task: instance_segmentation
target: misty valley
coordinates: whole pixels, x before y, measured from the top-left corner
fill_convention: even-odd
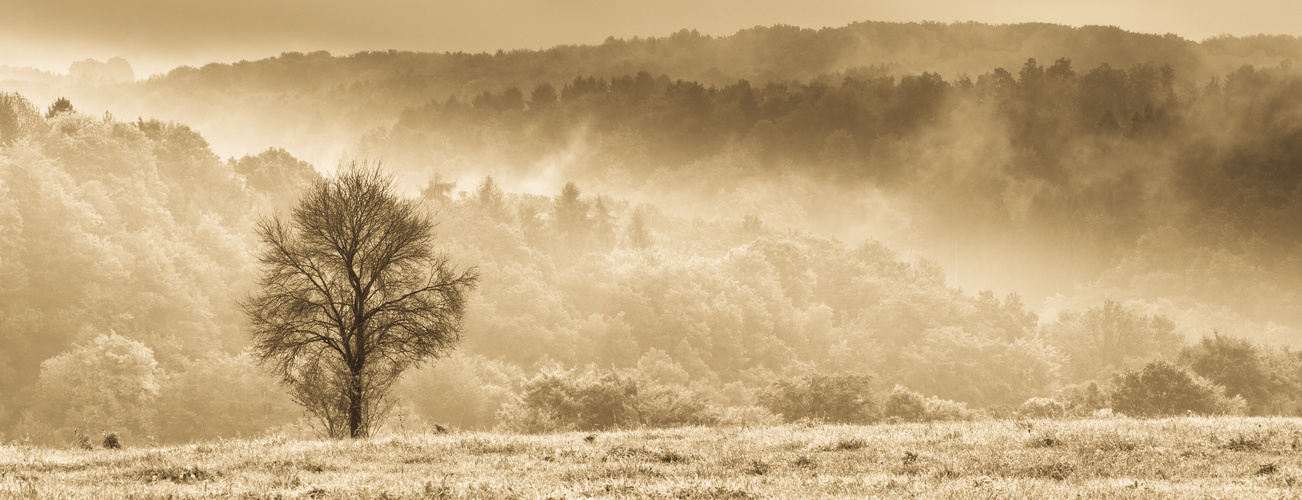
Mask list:
[[[671,35],[492,53],[432,52],[285,53],[261,60],[188,66],[138,79],[125,59],[75,62],[67,74],[0,65],[0,497],[265,496],[327,498],[677,497],[694,498],[973,496],[1259,497],[1302,485],[1302,301],[1302,40],[1289,36],[1214,37],[1201,42],[1103,27],[868,22],[817,30],[772,25],[717,38],[684,29]]]

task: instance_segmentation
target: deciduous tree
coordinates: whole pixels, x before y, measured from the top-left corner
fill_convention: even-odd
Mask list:
[[[352,164],[311,186],[286,218],[277,215],[260,221],[256,229],[262,246],[258,258],[261,270],[258,292],[243,304],[252,332],[255,353],[288,384],[295,399],[317,417],[333,437],[365,437],[379,424],[388,408],[388,392],[403,370],[451,350],[460,339],[466,292],[475,286],[479,276],[474,268],[456,273],[447,257],[434,251],[435,223],[420,203],[397,195],[395,179],[375,166]]]

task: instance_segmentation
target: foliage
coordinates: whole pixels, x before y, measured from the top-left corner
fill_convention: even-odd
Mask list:
[[[788,422],[806,419],[840,423],[865,423],[877,419],[877,402],[872,391],[873,376],[855,373],[841,372],[832,374],[818,373],[777,380],[759,395],[759,403],[775,414],[779,414]]]
[[[61,113],[70,113],[74,111],[73,107],[70,100],[64,97],[60,97],[48,107],[45,116],[46,119],[51,119]]]
[[[1148,363],[1142,370],[1129,370],[1117,376],[1115,382],[1116,388],[1111,397],[1114,410],[1130,416],[1145,417],[1180,415],[1188,413],[1203,415],[1228,414],[1238,414],[1244,411],[1246,404],[1239,395],[1232,398],[1225,396],[1224,388],[1181,367],[1160,360]]]
[[[1134,368],[1153,358],[1171,356],[1178,351],[1182,340],[1173,323],[1163,315],[1147,315],[1137,312],[1115,301],[1105,300],[1102,306],[1091,308],[1083,313],[1067,312],[1046,328],[1048,341],[1068,359],[1064,362],[1069,381],[1082,381],[1100,378],[1118,369]]]
[[[153,434],[156,422],[156,408],[154,404],[160,393],[160,371],[152,350],[138,342],[110,332],[43,362],[34,407],[21,424],[28,433],[47,443],[73,434],[72,429],[108,429],[139,439]]]
[[[599,430],[635,427],[666,427],[713,424],[720,420],[717,412],[709,403],[687,386],[656,378],[644,372],[599,370],[591,366],[584,369],[564,369],[554,366],[542,370],[524,383],[517,399],[505,405],[498,415],[499,427],[508,430],[531,432],[547,432],[569,430]]]
[[[308,163],[297,159],[283,149],[271,148],[255,156],[246,156],[232,163],[233,170],[244,177],[247,186],[257,192],[265,194],[275,208],[290,208],[303,192],[322,179],[315,169]]]
[[[900,385],[896,385],[886,396],[882,409],[882,416],[889,419],[898,419],[904,421],[922,421],[926,419],[926,399],[919,393],[910,390]]]
[[[505,429],[530,432],[568,430],[593,430],[635,426],[639,422],[635,401],[639,389],[635,380],[610,371],[564,369],[553,367],[543,370],[524,383],[519,399],[504,407],[499,417]]]
[[[953,420],[969,420],[975,418],[975,414],[968,409],[965,403],[942,399],[934,396],[925,398],[922,394],[897,384],[886,396],[882,409],[882,416],[886,418],[899,421],[914,422],[946,421]]]
[[[1106,389],[1101,387],[1095,380],[1062,387],[1052,399],[1061,402],[1068,413],[1074,416],[1088,416],[1106,408],[1111,408],[1112,402],[1111,395]]]
[[[183,369],[169,372],[162,378],[160,392],[157,402],[157,437],[166,442],[181,442],[199,440],[211,440],[226,436],[249,437],[258,436],[268,429],[289,424],[300,416],[290,398],[278,387],[277,380],[260,370],[249,352],[232,355],[213,353],[207,357],[186,361]]]
[[[942,397],[981,405],[1000,404],[1014,404],[1034,395],[1046,393],[1057,376],[1058,354],[1040,339],[1028,336],[1009,341],[973,333],[961,327],[945,327],[926,330],[923,339],[904,348],[901,353],[903,380],[910,386]]]
[[[463,429],[489,429],[497,425],[496,414],[501,406],[512,399],[519,379],[524,375],[517,367],[498,361],[490,360],[480,355],[459,351],[439,361],[412,371],[405,377],[397,389],[403,401],[413,406],[425,422],[454,426]]]
[[[1227,396],[1242,397],[1247,404],[1249,413],[1256,415],[1287,413],[1295,411],[1297,364],[1296,358],[1286,352],[1276,352],[1254,345],[1246,339],[1222,335],[1218,332],[1210,336],[1205,336],[1197,343],[1186,347],[1180,352],[1179,361],[1192,372],[1224,388]]]
[[[1029,399],[1022,404],[1018,409],[1018,414],[1032,418],[1060,418],[1067,415],[1066,405],[1052,398],[1037,397]]]
[[[40,114],[32,103],[16,93],[0,92],[0,146],[7,146],[19,139],[38,132],[42,128],[43,122]]]

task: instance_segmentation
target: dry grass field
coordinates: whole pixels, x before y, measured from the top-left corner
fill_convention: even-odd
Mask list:
[[[82,450],[0,446],[0,498],[855,498],[1293,498],[1302,496],[1302,419],[1210,418],[987,421],[861,426],[789,426],[738,428],[692,428],[541,435],[474,433],[396,435],[360,441],[299,441],[280,438],[213,442],[167,447]]]

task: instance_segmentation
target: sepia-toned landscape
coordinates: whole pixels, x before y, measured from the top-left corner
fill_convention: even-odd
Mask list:
[[[54,70],[0,49],[0,498],[752,498],[975,497],[1272,498],[1296,496],[1302,483],[1302,69],[1302,40],[1292,34],[1224,34],[1196,39],[1091,24],[848,21],[818,30],[776,23],[709,35],[690,28],[533,49],[286,51],[267,41],[261,57],[176,65],[185,37],[112,46],[162,69],[147,75],[125,57],[78,58]],[[25,40],[57,57],[73,49],[34,35]]]

